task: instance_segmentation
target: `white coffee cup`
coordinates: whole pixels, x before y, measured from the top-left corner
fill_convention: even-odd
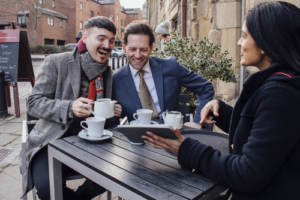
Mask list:
[[[116,102],[117,101],[112,101],[111,99],[107,98],[101,98],[103,99],[99,99],[94,102],[94,109],[93,113],[95,117],[99,117],[110,118],[114,116],[114,106]]]
[[[86,121],[81,121],[81,123],[80,124],[83,129],[87,130],[87,134],[92,138],[98,138],[102,136],[103,134],[104,127],[106,119],[102,117],[90,117],[85,120]]]
[[[143,124],[150,124],[152,116],[153,111],[149,109],[139,109],[136,111],[137,112],[133,114],[133,118]]]
[[[183,117],[181,113],[178,111],[170,111],[168,112],[163,112],[162,115],[164,121],[164,125],[165,124],[172,126],[174,128],[178,128],[178,129],[182,128],[183,121]]]

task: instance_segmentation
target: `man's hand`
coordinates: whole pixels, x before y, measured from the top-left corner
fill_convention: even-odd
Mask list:
[[[200,125],[204,124],[202,123],[213,124],[217,122],[213,119],[213,116],[209,116],[209,112],[210,113],[212,112],[215,117],[218,117],[219,115],[219,104],[218,100],[211,100],[205,105],[201,111],[201,118]]]
[[[91,115],[92,111],[92,105],[93,101],[87,98],[86,98],[81,97],[74,101],[74,103],[72,105],[72,110],[75,116],[83,118],[88,117]]]
[[[119,104],[115,104],[114,107],[114,116],[119,117],[121,116],[122,112],[122,106]]]
[[[176,155],[178,155],[179,148],[185,138],[184,137],[180,132],[178,129],[174,129],[174,134],[175,134],[177,138],[176,140],[172,139],[169,139],[161,137],[151,132],[146,132],[147,136],[142,136],[143,139],[145,139],[145,143],[150,145],[155,148],[164,149]]]

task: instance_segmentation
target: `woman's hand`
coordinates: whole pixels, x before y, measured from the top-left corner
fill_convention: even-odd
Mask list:
[[[193,122],[187,122],[183,124],[185,125],[183,126],[185,126],[197,129],[201,129],[202,127],[199,123]]]
[[[201,118],[200,125],[202,125],[204,123],[211,124],[215,124],[216,122],[213,118],[213,116],[209,116],[210,113],[212,112],[215,117],[218,117],[219,115],[219,104],[218,100],[211,100],[205,105],[201,111]]]
[[[175,134],[177,138],[176,140],[172,139],[169,139],[161,137],[151,132],[146,132],[147,136],[142,136],[143,139],[145,139],[145,143],[150,145],[155,148],[164,149],[176,155],[178,155],[179,148],[183,141],[184,141],[184,137],[180,132],[178,129],[174,129],[174,134]]]

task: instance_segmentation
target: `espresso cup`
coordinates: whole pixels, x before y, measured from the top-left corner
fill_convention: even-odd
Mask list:
[[[81,121],[80,125],[81,125],[82,128],[86,130],[89,137],[94,138],[99,138],[103,136],[103,132],[106,119],[102,117],[90,117],[85,120],[86,121]]]
[[[174,128],[178,128],[178,129],[182,128],[183,121],[183,117],[181,113],[178,111],[170,111],[168,112],[163,112],[162,115],[164,121],[164,125],[165,124],[172,126]]]
[[[95,117],[99,117],[110,118],[114,116],[114,106],[116,102],[117,101],[112,101],[111,99],[107,98],[102,98],[104,99],[99,99],[94,102],[94,109],[93,113]]]
[[[139,109],[136,111],[137,112],[133,114],[133,118],[143,124],[150,124],[152,116],[153,111],[149,109]]]

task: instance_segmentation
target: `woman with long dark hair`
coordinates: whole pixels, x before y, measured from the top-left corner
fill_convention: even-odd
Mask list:
[[[288,200],[300,199],[300,121],[299,117],[300,107],[300,9],[293,5],[285,2],[266,2],[258,5],[249,11],[242,29],[242,34],[238,44],[241,48],[241,66],[255,66],[260,70],[248,78],[244,85],[243,90],[234,108],[219,100],[213,100],[207,103],[201,112],[201,123],[214,123],[229,134],[230,155],[223,155],[217,150],[198,141],[182,136],[178,129],[174,131],[178,140],[165,139],[151,133],[144,137],[147,143],[157,148],[162,148],[172,152],[178,156],[178,161],[183,168],[195,169],[200,173],[220,183],[228,186],[232,192],[232,199],[273,199]]]

